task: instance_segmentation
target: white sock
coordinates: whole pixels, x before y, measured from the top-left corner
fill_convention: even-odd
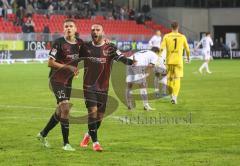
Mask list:
[[[159,92],[159,77],[156,77],[155,75],[154,82],[155,92]]]
[[[208,63],[206,63],[206,71],[209,72],[210,72],[209,69]]]
[[[172,95],[172,99],[175,100],[177,100],[177,96]]]
[[[128,88],[126,90],[126,98],[127,104],[128,106],[132,106],[132,90]]]
[[[97,142],[93,142],[93,145],[98,144],[99,144],[98,140]]]
[[[205,67],[206,62],[204,62],[199,69],[200,70],[202,71],[203,67],[204,69]]]
[[[162,94],[166,94],[167,92],[167,76],[162,76],[162,77],[160,81],[160,82],[162,85]]]
[[[142,98],[144,106],[149,103],[148,102],[147,89],[146,88],[142,88],[141,90],[140,88],[140,94]]]

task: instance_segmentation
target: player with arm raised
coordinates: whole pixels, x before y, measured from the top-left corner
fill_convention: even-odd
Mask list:
[[[96,23],[91,26],[91,33],[92,41],[86,44],[79,54],[83,56],[84,60],[84,74],[83,81],[84,81],[83,85],[84,95],[86,107],[88,111],[88,132],[85,134],[83,139],[80,144],[81,147],[87,147],[91,139],[93,143],[93,151],[102,151],[102,147],[98,141],[98,130],[100,126],[104,116],[108,95],[109,82],[111,70],[112,65],[114,60],[122,62],[127,65],[132,65],[134,61],[127,58],[117,49],[115,45],[105,43],[103,38],[104,34],[103,25]]]
[[[207,32],[205,37],[203,37],[196,47],[195,50],[199,48],[201,44],[203,48],[202,51],[204,62],[199,69],[199,71],[202,75],[202,71],[205,67],[207,73],[211,74],[212,73],[209,69],[209,66],[208,65],[210,61],[211,57],[211,46],[213,46],[213,41],[212,41],[210,32]]]
[[[161,53],[165,48],[166,50],[166,55],[167,75],[167,83],[169,88],[169,92],[171,95],[171,103],[173,104],[177,104],[177,97],[179,93],[180,89],[180,80],[182,76],[183,78],[183,50],[185,49],[187,56],[187,60],[189,63],[190,54],[190,50],[187,41],[186,37],[178,32],[179,27],[178,23],[174,21],[171,25],[172,31],[172,32],[165,35],[161,44],[160,51]]]
[[[68,138],[69,134],[69,112],[71,108],[71,103],[69,102],[71,93],[72,81],[73,77],[78,74],[78,69],[77,67],[79,59],[79,50],[81,46],[82,48],[83,42],[81,39],[76,39],[75,34],[77,30],[74,20],[70,19],[65,20],[63,25],[64,27],[64,37],[58,38],[54,43],[50,51],[49,56],[48,65],[51,69],[49,76],[50,82],[50,86],[55,96],[57,101],[57,105],[55,113],[51,117],[49,121],[43,130],[39,133],[37,137],[42,143],[46,147],[50,146],[46,138],[49,132],[60,122],[61,126],[62,133],[63,139],[63,150],[70,151],[76,150],[70,146]]]

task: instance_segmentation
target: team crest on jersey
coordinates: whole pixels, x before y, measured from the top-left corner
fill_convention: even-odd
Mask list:
[[[51,51],[51,55],[55,56],[57,52],[57,49],[53,48]]]
[[[111,56],[112,51],[113,53],[113,48],[111,46],[107,45],[105,45],[102,50],[103,50],[103,55],[106,56]]]
[[[103,51],[103,55],[105,56],[109,56],[109,50],[104,48]]]

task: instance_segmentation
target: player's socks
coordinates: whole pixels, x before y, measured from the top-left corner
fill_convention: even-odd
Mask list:
[[[174,83],[173,92],[173,96],[178,96],[178,95],[180,88],[180,78],[176,78],[175,80],[174,78]]]
[[[102,121],[100,120],[96,122],[97,128],[98,130],[100,126]]]
[[[155,96],[156,98],[160,98],[160,94],[159,89],[155,89],[154,92],[155,90]]]
[[[207,73],[211,74],[211,71],[209,71],[209,67],[207,62],[206,64],[206,69]]]
[[[171,101],[172,104],[177,104],[177,96],[174,96],[173,94]]]
[[[173,93],[173,79],[168,79],[167,81],[168,93],[171,94]]]
[[[69,133],[69,120],[67,119],[61,119],[61,127],[63,139],[64,145],[69,144],[69,139],[68,141]]]
[[[97,122],[96,124],[97,120],[97,119],[92,117],[88,117],[88,127],[89,131],[88,132],[91,137],[91,138],[93,142],[97,142],[98,138],[97,140]]]
[[[160,83],[162,84],[162,95],[167,95],[167,76],[163,76],[161,80],[160,79]]]
[[[97,129],[90,129],[88,132],[91,137],[91,138],[93,142],[97,142],[98,138],[97,140]]]
[[[132,101],[132,92],[128,87],[126,90],[126,98],[128,109],[132,109],[133,108]]]
[[[144,105],[148,104],[148,102],[147,89],[145,88],[141,88],[140,90],[140,94],[143,101],[143,105],[146,106]]]
[[[206,64],[208,63],[204,62],[199,69],[199,72],[202,73],[202,71],[205,67],[206,69]]]
[[[159,77],[156,77],[155,75],[154,82],[155,93],[158,93],[159,91]]]
[[[43,137],[46,137],[50,130],[51,130],[58,124],[59,120],[59,118],[57,114],[56,115],[56,111],[51,117],[49,121],[43,130],[40,132]]]

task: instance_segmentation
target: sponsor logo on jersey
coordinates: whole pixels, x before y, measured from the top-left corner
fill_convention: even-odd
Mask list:
[[[100,64],[106,63],[107,59],[106,61],[106,58],[100,58],[92,57],[88,57],[89,60],[95,63],[102,63]]]
[[[77,59],[78,58],[78,54],[70,54],[72,55],[67,55],[67,58],[73,59]]]

